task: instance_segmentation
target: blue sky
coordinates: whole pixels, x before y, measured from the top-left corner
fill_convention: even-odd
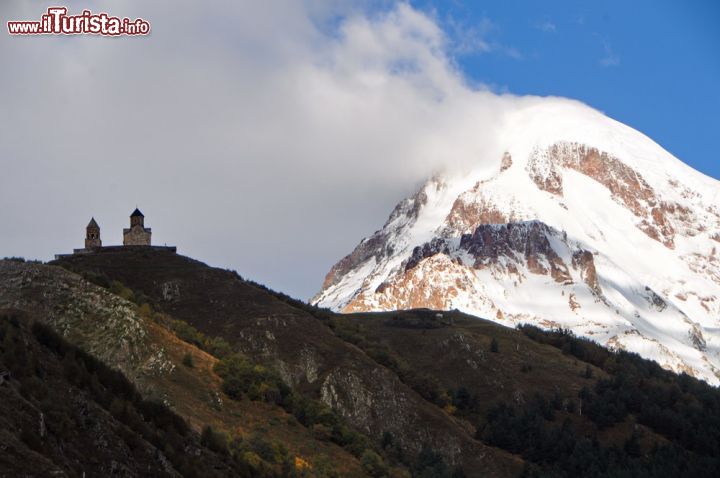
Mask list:
[[[519,94],[556,95],[578,99],[645,133],[684,162],[713,177],[720,178],[720,154],[717,147],[720,124],[720,3],[713,0],[693,1],[648,0],[636,1],[533,1],[505,0],[496,2],[417,0],[411,3],[416,7],[433,14],[453,40],[456,60],[470,82],[486,83],[495,90]]]

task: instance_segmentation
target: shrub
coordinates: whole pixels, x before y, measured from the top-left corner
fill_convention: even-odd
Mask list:
[[[115,280],[111,282],[109,291],[129,301],[134,301],[135,295],[132,290],[123,285],[120,281]]]
[[[107,275],[99,273],[84,271],[81,276],[86,280],[94,284],[106,289],[110,289],[112,282]]]
[[[394,439],[394,437],[392,433],[388,431],[384,431],[382,435],[381,442],[381,447],[384,449],[388,448],[388,447],[393,445]]]
[[[387,475],[387,468],[381,456],[369,449],[366,449],[361,456],[360,462],[363,469],[367,474],[373,477],[379,477]]]
[[[185,366],[189,368],[193,368],[194,366],[193,356],[188,352],[183,356],[182,363]]]
[[[317,439],[323,441],[330,441],[332,437],[332,428],[329,427],[323,424],[319,423],[312,426],[313,436]]]
[[[413,476],[426,477],[449,477],[450,475],[447,465],[441,455],[436,452],[431,448],[425,444],[422,448],[415,461],[413,468]]]
[[[186,322],[179,320],[171,320],[169,326],[178,338],[186,342],[194,345],[206,352],[220,359],[228,356],[232,353],[232,349],[228,342],[221,338],[217,337],[210,338]]]
[[[224,433],[216,432],[211,426],[207,425],[203,429],[201,435],[201,444],[216,452],[226,454],[228,453],[228,443],[227,438]]]
[[[4,257],[4,259],[3,260],[20,263],[25,263],[26,261],[27,260],[23,257],[15,256],[11,257]]]

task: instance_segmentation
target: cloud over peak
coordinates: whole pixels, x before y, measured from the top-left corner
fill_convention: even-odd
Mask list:
[[[78,245],[89,217],[94,215],[102,225],[104,243],[117,243],[129,211],[137,202],[147,215],[157,241],[178,244],[181,252],[221,265],[236,268],[243,274],[301,297],[310,297],[318,289],[325,271],[359,239],[379,226],[393,205],[430,174],[445,167],[469,167],[485,161],[494,144],[494,132],[504,113],[526,100],[494,94],[482,87],[470,88],[453,63],[451,41],[434,19],[405,3],[374,11],[310,1],[279,0],[246,4],[227,0],[214,2],[212,10],[191,0],[97,2],[92,9],[152,21],[152,34],[146,38],[121,39],[77,37],[0,38],[5,73],[0,78],[0,154],[3,170],[0,187],[3,204],[18,204],[0,211],[0,221],[8,226],[0,241],[2,253],[44,258]],[[14,1],[0,5],[4,18],[36,18],[47,8],[43,3]],[[72,0],[68,6],[72,13],[87,6]]]

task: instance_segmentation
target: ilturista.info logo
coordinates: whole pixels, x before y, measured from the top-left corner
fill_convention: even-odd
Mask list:
[[[8,31],[9,35],[77,35],[126,36],[148,35],[151,29],[150,23],[141,18],[133,19],[115,17],[103,12],[99,13],[94,13],[89,10],[85,10],[79,15],[69,15],[67,7],[50,7],[41,17],[39,21],[28,20],[12,21],[7,22]]]

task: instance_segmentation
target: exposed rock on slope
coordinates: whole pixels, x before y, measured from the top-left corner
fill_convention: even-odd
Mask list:
[[[165,351],[156,343],[149,340],[147,328],[131,303],[103,289],[83,280],[77,275],[60,268],[6,260],[0,262],[0,307],[10,308],[27,311],[49,324],[66,338],[106,363],[116,366],[128,377],[137,377],[141,375],[161,374],[172,371],[175,365],[167,359]]]

